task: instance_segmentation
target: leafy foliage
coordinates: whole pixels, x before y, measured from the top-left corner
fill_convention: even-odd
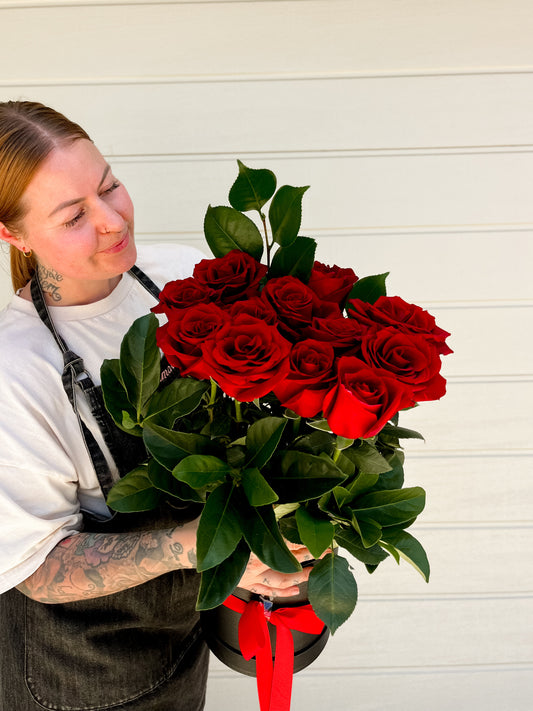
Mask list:
[[[374,436],[355,438],[335,434],[322,414],[302,418],[270,392],[250,402],[236,402],[215,383],[190,377],[176,377],[167,388],[160,388],[161,355],[155,338],[159,320],[152,313],[135,321],[124,338],[119,359],[104,361],[101,374],[106,407],[120,429],[143,439],[148,460],[114,485],[107,503],[117,511],[142,511],[155,508],[163,502],[194,502],[203,506],[197,537],[197,569],[203,574],[197,608],[204,610],[220,605],[239,582],[252,552],[273,569],[290,574],[302,569],[285,542],[303,543],[317,560],[309,579],[309,599],[316,613],[334,632],[351,615],[357,600],[357,584],[347,561],[340,555],[343,549],[373,572],[389,555],[399,562],[402,557],[428,581],[430,564],[420,543],[406,531],[425,507],[425,491],[419,487],[404,488],[402,439],[422,438],[417,432],[399,427],[396,411]],[[299,235],[302,217],[302,201],[308,187],[278,186],[272,171],[251,169],[238,161],[239,173],[229,193],[230,206],[208,207],[204,224],[205,238],[216,258],[237,249],[260,261],[265,251],[269,279],[292,276],[306,285],[315,264],[316,240]],[[371,305],[386,294],[385,274],[361,278],[348,286],[347,297]],[[252,219],[243,212],[257,211],[264,237]],[[270,199],[268,221],[273,237],[268,237],[267,220],[263,210]]]

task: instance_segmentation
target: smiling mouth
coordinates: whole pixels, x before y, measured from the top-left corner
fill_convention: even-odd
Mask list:
[[[127,232],[123,238],[119,242],[112,246],[102,251],[105,253],[112,254],[121,251],[128,245],[129,241],[129,232]]]

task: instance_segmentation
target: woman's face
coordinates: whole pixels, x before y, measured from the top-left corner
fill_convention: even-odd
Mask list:
[[[132,267],[136,258],[134,235],[133,205],[125,187],[116,180],[108,164],[94,145],[88,140],[80,139],[53,150],[35,174],[22,197],[27,211],[22,223],[21,240],[26,248],[31,249],[37,259],[41,281],[50,303],[61,305],[90,303],[108,295],[120,279],[120,275]]]

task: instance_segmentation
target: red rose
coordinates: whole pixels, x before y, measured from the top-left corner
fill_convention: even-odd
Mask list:
[[[258,295],[260,282],[267,272],[268,268],[246,253],[236,249],[219,258],[201,260],[195,267],[193,271],[194,278],[204,286],[213,290],[216,301],[222,304],[228,304]]]
[[[321,299],[325,301],[333,301],[341,306],[358,278],[352,268],[342,268],[335,265],[331,267],[318,261],[314,263],[308,285],[317,295]]]
[[[328,343],[307,339],[294,345],[290,354],[290,369],[286,378],[273,388],[274,393],[283,406],[291,409],[302,417],[312,417],[321,412],[324,396],[331,387],[334,376],[334,366],[335,354],[332,346]]]
[[[436,325],[435,318],[428,312],[417,305],[406,302],[400,297],[396,296],[392,297],[382,296],[373,304],[368,304],[358,299],[350,300],[347,306],[349,316],[361,322],[370,325],[379,324],[385,326],[393,326],[401,330],[424,335],[437,346],[438,351],[442,356],[453,352],[444,341],[450,334]]]
[[[401,382],[411,387],[414,402],[439,399],[446,393],[446,380],[439,374],[441,363],[436,345],[423,335],[415,333],[402,332],[392,327],[388,327],[369,334],[362,342],[361,358],[370,364],[387,371]]]
[[[240,401],[247,402],[263,396],[270,392],[276,384],[286,376],[289,366],[290,343],[280,334],[276,327],[244,314],[227,323],[217,332],[215,337],[206,341],[202,347],[205,364],[211,376],[228,395]]]
[[[391,377],[384,371],[372,367],[355,357],[349,356],[339,358],[337,381],[336,385],[324,398],[324,414],[332,431],[336,434],[350,439],[367,438],[376,435],[395,414],[404,407],[410,391],[403,384]]]
[[[178,309],[182,309],[200,303],[208,303],[213,300],[214,292],[209,288],[192,277],[172,281],[167,283],[162,290],[159,297],[159,304],[150,310],[154,313],[164,313],[169,317],[172,312]]]
[[[269,303],[267,302],[259,296],[243,301],[235,302],[228,311],[230,317],[235,318],[236,316],[245,314],[264,321],[272,325],[276,324],[278,319],[276,313]]]
[[[200,379],[209,379],[210,375],[203,361],[202,346],[206,339],[221,329],[224,324],[228,322],[229,318],[225,312],[214,304],[197,304],[187,309],[183,309],[172,313],[170,321],[158,328],[156,334],[157,344],[166,356],[169,363],[177,369],[181,376],[191,376]]]
[[[304,334],[308,337],[314,339],[327,342],[335,348],[337,352],[341,352],[345,355],[349,354],[352,355],[359,351],[361,341],[367,330],[364,325],[355,320],[341,316],[336,318],[314,318],[310,326],[304,330]]]
[[[310,325],[314,317],[331,318],[342,316],[339,306],[331,302],[321,301],[312,289],[293,276],[284,276],[269,280],[263,289],[262,296],[268,300],[278,315],[280,323],[280,330],[289,337],[298,338],[304,328]]]

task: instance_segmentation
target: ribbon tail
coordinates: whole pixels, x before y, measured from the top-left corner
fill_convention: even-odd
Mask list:
[[[272,686],[272,691],[270,701],[269,711],[290,711],[293,678],[294,658],[294,643],[291,631],[285,624],[279,621],[276,625],[276,654],[273,673]]]
[[[273,671],[272,650],[268,630],[266,636],[267,640],[263,647],[257,650],[256,659],[256,676],[259,702],[261,711],[270,711],[271,707],[271,700],[273,677]]]

